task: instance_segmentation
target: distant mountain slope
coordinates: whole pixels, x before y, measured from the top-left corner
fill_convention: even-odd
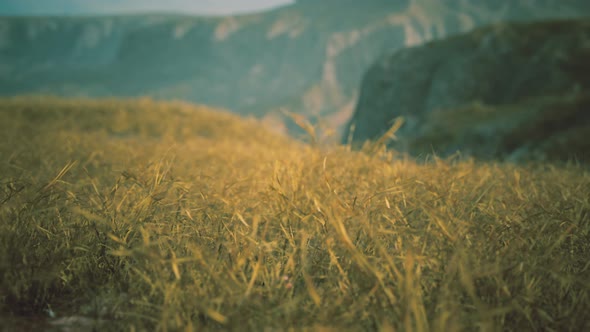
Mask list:
[[[492,158],[528,159],[532,158],[567,159],[575,158],[590,161],[590,72],[590,19],[526,23],[496,24],[462,35],[399,51],[377,61],[365,75],[357,108],[343,139],[350,137],[357,142],[376,138],[385,133],[395,118],[402,116],[407,122],[397,133],[399,140],[391,144],[395,148],[415,155],[432,152],[446,156],[458,150],[479,157]]]
[[[158,98],[187,100],[227,108],[237,112],[273,117],[282,108],[312,116],[325,116],[335,126],[343,125],[350,115],[357,96],[361,76],[373,61],[386,52],[470,29],[484,23],[506,19],[528,19],[576,16],[590,13],[590,6],[586,0],[568,1],[567,5],[560,1],[466,1],[410,0],[388,1],[380,0],[352,1],[323,0],[319,1],[299,1],[292,5],[260,14],[217,18],[163,15],[67,18],[63,17],[0,18],[0,96],[30,93],[47,93],[68,96],[128,96],[151,95]]]

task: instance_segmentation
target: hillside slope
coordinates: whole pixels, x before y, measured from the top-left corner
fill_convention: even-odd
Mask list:
[[[467,30],[484,23],[506,19],[528,19],[585,15],[590,13],[590,4],[583,0],[569,2],[544,0],[526,1],[477,1],[400,0],[339,1],[299,1],[293,5],[260,14],[215,18],[168,15],[64,18],[56,17],[0,18],[0,95],[6,96],[27,93],[47,93],[68,96],[138,96],[149,95],[159,98],[188,100],[229,109],[244,114],[277,117],[277,110],[282,108],[312,116],[326,116],[335,127],[343,125],[350,115],[358,94],[358,87],[362,74],[377,57],[389,51]]]
[[[318,149],[265,131],[259,122],[195,105],[137,100],[67,100],[52,98],[0,98],[0,331],[91,331],[150,330],[190,331],[311,329],[434,331],[491,330],[588,330],[587,309],[590,305],[590,172],[578,167],[515,166],[510,164],[439,160],[426,165],[396,158],[389,152],[356,152],[344,147]]]
[[[457,151],[483,158],[538,159],[566,160],[571,159],[590,160],[590,146],[587,139],[590,129],[590,114],[587,110],[590,105],[590,19],[551,21],[523,24],[497,24],[462,35],[397,52],[382,58],[373,65],[364,78],[361,95],[349,128],[354,125],[354,132],[346,131],[344,141],[349,137],[358,142],[376,138],[385,133],[395,118],[401,116],[405,118],[405,124],[398,132],[399,141],[391,143],[394,148],[416,155],[433,152],[446,156]]]

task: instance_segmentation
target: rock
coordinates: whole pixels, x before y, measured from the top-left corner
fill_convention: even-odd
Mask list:
[[[545,21],[530,23],[502,23],[480,28],[465,34],[399,51],[380,59],[368,71],[363,80],[359,101],[348,127],[354,124],[355,129],[351,136],[355,143],[377,138],[385,132],[395,118],[401,116],[406,119],[406,124],[397,133],[399,140],[390,144],[394,148],[416,156],[434,152],[445,157],[457,151],[480,158],[507,158],[521,160],[547,154],[550,159],[570,159],[583,153],[584,133],[589,134],[590,114],[587,110],[590,102],[590,19]],[[558,146],[580,150],[573,155],[561,150]],[[345,131],[344,140],[351,134]]]

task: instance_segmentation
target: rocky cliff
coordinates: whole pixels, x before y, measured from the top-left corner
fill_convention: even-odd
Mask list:
[[[515,1],[421,0],[312,1],[301,0],[289,6],[258,14],[216,18],[173,15],[148,15],[105,17],[36,17],[0,18],[0,95],[35,93],[55,94],[65,96],[150,96],[167,99],[182,99],[230,109],[240,113],[267,117],[272,120],[281,108],[311,116],[325,116],[333,126],[342,126],[350,116],[358,95],[358,88],[361,76],[376,58],[390,51],[468,30],[484,23],[506,19],[533,19],[545,17],[575,16],[590,12],[590,4],[585,0],[568,1],[546,0]]]
[[[477,29],[466,34],[399,51],[378,60],[365,75],[357,107],[344,136],[358,142],[376,138],[385,133],[394,119],[401,116],[405,119],[405,124],[397,133],[398,140],[392,143],[393,148],[416,155],[433,152],[445,156],[457,151],[480,158],[535,159],[574,159],[590,161],[590,62],[590,19],[579,19],[524,23],[503,23]]]

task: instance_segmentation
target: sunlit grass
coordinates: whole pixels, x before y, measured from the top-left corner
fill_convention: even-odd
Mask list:
[[[343,147],[307,146],[267,132],[254,121],[181,103],[157,103],[149,100],[127,101],[95,101],[30,98],[0,101],[0,320],[11,324],[65,324],[60,318],[69,317],[89,330],[96,325],[124,330],[236,330],[349,328],[356,330],[583,330],[589,327],[586,313],[590,305],[590,175],[577,167],[527,166],[437,159],[423,166],[372,145],[358,153]]]

